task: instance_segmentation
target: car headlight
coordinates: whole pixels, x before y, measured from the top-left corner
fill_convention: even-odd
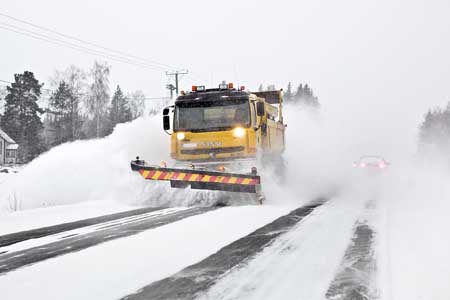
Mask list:
[[[178,132],[177,135],[177,139],[180,140],[184,140],[185,138],[185,133],[183,132]]]
[[[237,138],[241,138],[245,136],[245,129],[240,127],[238,127],[233,130],[233,136]]]

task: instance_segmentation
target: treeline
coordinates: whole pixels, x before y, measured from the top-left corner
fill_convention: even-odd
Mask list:
[[[292,84],[293,83],[289,82],[286,89],[283,90],[283,98],[286,103],[296,104],[310,108],[316,109],[320,108],[320,104],[317,96],[315,96],[313,91],[309,85],[301,83],[296,87],[298,88],[293,88]],[[258,90],[261,91],[268,90],[268,91],[277,89],[275,85],[269,85],[265,88],[261,83]]]
[[[13,83],[0,90],[0,128],[4,131],[19,144],[18,159],[22,162],[28,162],[50,148],[63,143],[83,139],[99,138],[110,134],[117,124],[127,122],[143,115],[145,110],[145,96],[140,90],[126,95],[118,85],[111,96],[109,84],[110,66],[106,63],[95,62],[92,68],[88,72],[74,66],[61,71],[56,71],[50,80],[50,88],[48,89],[29,71],[19,74],[15,74]]]
[[[431,151],[436,152],[436,151],[446,155],[447,157],[450,150],[450,101],[446,108],[437,108],[428,111],[425,115],[424,120],[421,124],[419,128],[419,151],[423,153]]]

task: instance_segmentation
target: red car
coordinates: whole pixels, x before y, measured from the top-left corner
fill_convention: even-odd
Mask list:
[[[383,158],[379,156],[362,156],[359,160],[354,162],[353,165],[354,167],[370,169],[385,169],[388,167],[389,163]]]

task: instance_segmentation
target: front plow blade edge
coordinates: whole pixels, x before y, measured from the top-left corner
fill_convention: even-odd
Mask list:
[[[132,162],[131,163],[131,169],[140,173],[142,177],[149,180],[166,181],[171,181],[171,187],[178,188],[184,188],[189,186],[193,189],[213,190],[234,192],[253,193],[260,193],[260,176],[251,174],[242,174],[200,170],[190,169],[183,169],[169,168],[154,166],[148,166]]]

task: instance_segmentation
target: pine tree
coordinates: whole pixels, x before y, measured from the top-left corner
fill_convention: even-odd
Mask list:
[[[299,104],[300,105],[315,109],[317,109],[321,106],[318,100],[318,97],[314,96],[313,90],[312,90],[308,84],[299,84],[295,94],[294,94],[292,98],[294,102]]]
[[[118,84],[115,92],[111,102],[111,105],[109,113],[110,133],[116,125],[120,123],[124,123],[132,120],[132,114],[128,103],[128,99],[124,95]]]
[[[286,90],[283,97],[286,102],[291,102],[293,97],[292,88],[292,86],[291,82],[289,82]]]
[[[442,151],[446,153],[450,150],[450,102],[446,109],[437,108],[433,110],[430,110],[425,114],[423,123],[419,126],[419,146],[423,149],[427,147],[434,147],[435,150]]]
[[[14,74],[15,82],[7,87],[7,94],[5,98],[6,101],[4,115],[1,121],[1,126],[4,131],[19,144],[19,150],[18,155],[20,160],[24,162],[28,162],[40,154],[45,148],[42,140],[41,133],[43,126],[39,115],[45,111],[38,106],[37,102],[41,94],[41,88],[43,85],[35,78],[32,72],[26,71],[22,74]]]
[[[260,92],[264,91],[263,85],[261,83],[258,88],[259,93]]]
[[[267,91],[272,91],[276,90],[276,86],[272,84],[271,84],[267,86]]]
[[[294,96],[295,103],[296,102],[300,102],[301,100],[304,96],[304,91],[303,84],[299,84],[299,85]]]
[[[81,121],[79,105],[79,98],[74,93],[70,86],[65,81],[61,81],[57,89],[50,99],[50,107],[51,111],[49,113],[53,115],[51,125],[54,130],[54,140],[52,144],[55,145],[80,138],[80,129]]]

